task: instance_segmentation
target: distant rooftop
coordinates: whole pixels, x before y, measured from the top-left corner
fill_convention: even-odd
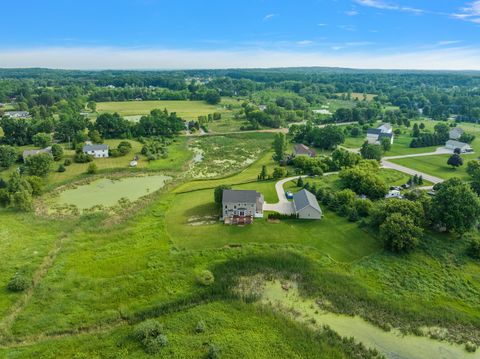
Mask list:
[[[85,152],[94,151],[104,151],[109,149],[108,145],[104,144],[95,144],[91,145],[86,145],[83,147],[83,151]]]

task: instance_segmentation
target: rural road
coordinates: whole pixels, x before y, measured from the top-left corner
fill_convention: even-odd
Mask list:
[[[444,147],[439,147],[433,152],[421,153],[406,155],[383,157],[383,159],[388,161],[388,160],[405,158],[416,157],[429,156],[436,155],[449,154],[453,154],[453,150],[448,149]]]
[[[426,180],[435,184],[444,182],[444,180],[440,178],[433,176],[427,174],[422,172],[416,171],[407,167],[396,164],[383,159],[382,158],[381,164],[383,168],[391,169],[408,174],[412,176],[416,175],[418,176],[422,176],[424,180]],[[402,158],[404,157],[400,157],[398,158]]]

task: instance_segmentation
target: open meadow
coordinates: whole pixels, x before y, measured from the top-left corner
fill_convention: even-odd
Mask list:
[[[106,112],[111,113],[117,112],[122,116],[134,116],[147,115],[154,109],[166,109],[170,112],[175,112],[180,117],[186,120],[196,120],[199,116],[203,116],[217,112],[224,114],[229,112],[222,104],[216,105],[210,105],[202,101],[181,101],[166,100],[162,101],[134,101],[112,102],[101,102],[97,104],[97,113],[104,113]]]

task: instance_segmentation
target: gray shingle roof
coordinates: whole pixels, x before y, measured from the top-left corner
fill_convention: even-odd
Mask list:
[[[108,150],[108,145],[102,144],[98,144],[94,145],[86,145],[83,147],[83,151],[85,152],[94,151],[101,151]]]
[[[257,198],[260,194],[253,190],[223,190],[222,202],[233,203],[249,203],[256,204]]]
[[[380,129],[376,128],[371,128],[367,130],[367,134],[371,134],[378,135],[381,133],[382,133]]]
[[[315,196],[310,192],[304,189],[295,194],[293,199],[294,201],[296,212],[297,212],[303,209],[308,206],[310,206],[317,210],[318,212],[322,213],[321,209]]]
[[[460,135],[464,133],[464,130],[462,128],[456,127],[454,128],[450,131],[451,135],[453,133],[461,134]]]
[[[447,147],[448,146],[454,146],[458,148],[462,148],[466,146],[470,146],[466,143],[465,143],[453,140],[450,140],[446,142]]]
[[[308,155],[313,157],[316,156],[316,152],[307,146],[303,144],[295,144],[294,149],[295,154],[300,155]]]

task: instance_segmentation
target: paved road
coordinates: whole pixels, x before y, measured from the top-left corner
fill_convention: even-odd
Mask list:
[[[393,163],[383,159],[381,163],[383,168],[386,168],[396,170],[410,175],[413,176],[416,174],[418,176],[422,176],[424,180],[426,180],[435,184],[444,182],[444,180],[440,178],[421,172],[414,170],[410,168]]]
[[[453,154],[453,150],[445,148],[446,147],[438,147],[435,152],[419,153],[406,155],[402,155],[385,157],[383,159],[388,161],[388,160],[405,158],[416,157],[429,156],[436,155],[449,154]]]

